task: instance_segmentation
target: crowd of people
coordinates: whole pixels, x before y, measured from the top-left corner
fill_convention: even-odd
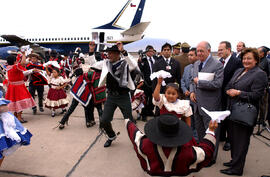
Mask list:
[[[186,42],[173,45],[166,43],[162,46],[160,54],[156,52],[153,46],[148,45],[137,60],[125,50],[123,44],[119,42],[103,51],[97,52],[95,43],[90,41],[88,54],[84,55],[77,52],[70,56],[66,54],[62,55],[52,50],[50,60],[45,62],[39,54],[31,52],[28,56],[25,51],[7,57],[6,76],[4,83],[6,89],[4,109],[0,101],[0,115],[9,111],[14,113],[13,121],[21,127],[21,123],[27,122],[22,115],[23,110],[32,108],[33,114],[37,114],[37,110],[44,113],[44,106],[52,111],[50,116],[54,117],[58,108],[63,117],[58,126],[60,130],[64,129],[71,115],[80,102],[84,108],[86,127],[93,127],[96,123],[94,116],[94,107],[96,107],[99,117],[99,129],[109,137],[103,147],[110,147],[118,134],[113,130],[112,122],[115,110],[119,107],[125,120],[127,131],[143,170],[152,175],[185,175],[216,163],[218,152],[219,142],[226,141],[222,150],[231,151],[231,161],[223,163],[227,168],[219,172],[229,175],[243,175],[245,161],[251,137],[256,123],[266,126],[266,119],[270,123],[268,79],[270,72],[270,56],[268,47],[250,48],[245,46],[244,42],[238,42],[237,47],[237,52],[233,52],[230,42],[226,41],[219,42],[217,56],[213,56],[210,43],[203,41],[193,48]],[[223,122],[212,121],[210,117],[202,108],[212,111],[223,111],[230,110],[232,115],[236,115],[233,108],[239,102],[253,105],[256,111],[255,122],[251,125],[244,121],[237,121],[233,116],[229,116]],[[5,156],[5,150],[16,144],[26,145],[30,143],[31,133],[27,131],[26,138],[17,131],[21,140],[13,139],[5,139],[13,142],[10,147],[1,147],[0,158]],[[146,122],[143,134],[136,126],[136,121],[142,121]],[[72,101],[68,109],[67,89],[72,96]],[[49,85],[48,93],[44,103],[44,85]],[[38,109],[34,100],[36,90],[38,97]],[[134,109],[137,113],[137,119],[131,114]],[[25,81],[29,81],[28,90],[25,85]],[[0,122],[5,125],[3,117]],[[4,126],[3,132],[8,131]]]

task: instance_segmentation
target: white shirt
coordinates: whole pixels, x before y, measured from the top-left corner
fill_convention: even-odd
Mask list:
[[[225,60],[225,62],[223,68],[225,68],[231,57],[231,55],[229,55]]]
[[[171,58],[172,57],[166,58],[163,56],[164,59],[167,64],[169,65]],[[167,61],[168,59],[168,63]]]

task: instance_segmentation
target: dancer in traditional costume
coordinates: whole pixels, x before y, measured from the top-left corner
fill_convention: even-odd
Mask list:
[[[6,96],[5,98],[11,102],[8,105],[9,111],[13,111],[15,116],[19,119],[21,123],[23,123],[28,122],[22,118],[22,112],[24,109],[31,108],[35,106],[35,103],[31,95],[27,89],[24,82],[24,77],[34,72],[38,72],[38,70],[36,69],[29,70],[27,71],[24,67],[24,66],[26,62],[26,58],[25,54],[23,54],[21,60],[20,58],[17,62],[15,55],[11,55],[7,57],[7,61],[8,65],[6,69],[7,69],[7,91]]]
[[[38,103],[40,112],[44,112],[43,105],[43,101],[44,85],[47,85],[47,80],[45,79],[44,78],[41,73],[34,73],[32,74],[31,74],[29,86],[29,91],[33,98],[34,100],[35,98],[35,93],[37,90],[38,96]],[[27,63],[26,69],[31,69],[36,68],[41,70],[45,70],[45,67],[37,60],[42,60],[42,58],[37,53],[33,53],[29,55],[30,59],[30,63],[28,65]],[[36,106],[32,108],[33,112],[33,114],[36,114],[37,112],[37,108]]]
[[[69,81],[65,80],[61,75],[60,77],[59,69],[55,67],[52,68],[52,72],[53,73],[49,72],[48,67],[46,67],[47,74],[49,75],[49,78],[48,82],[50,86],[47,97],[45,101],[45,107],[51,109],[51,116],[54,117],[55,117],[55,110],[61,108],[62,108],[62,112],[59,114],[62,114],[66,112],[66,111],[65,107],[67,106],[69,101],[68,102],[67,96],[64,90],[64,89]]]
[[[59,129],[63,129],[67,123],[70,116],[76,108],[79,103],[83,105],[85,113],[86,127],[88,128],[94,126],[96,123],[94,117],[94,107],[96,107],[100,118],[101,118],[103,112],[102,109],[102,104],[106,99],[106,92],[105,94],[106,87],[104,86],[98,87],[101,72],[96,70],[96,71],[92,70],[79,76],[76,80],[71,89],[71,94],[73,98],[72,102],[68,110],[65,114],[60,122],[59,127]]]
[[[8,107],[7,105],[11,102],[2,98],[2,93],[0,90],[0,167],[5,156],[9,155],[22,145],[29,145],[30,143],[30,139],[33,135],[25,128],[22,125],[14,115],[10,112],[8,112]]]

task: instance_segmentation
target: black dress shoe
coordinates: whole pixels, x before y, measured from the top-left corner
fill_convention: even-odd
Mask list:
[[[220,170],[221,173],[228,175],[234,175],[241,176],[244,174],[242,173],[233,171],[233,170],[229,168],[229,169]]]
[[[105,148],[111,146],[111,144],[113,140],[108,139],[105,143],[104,146]]]
[[[229,142],[226,142],[223,147],[224,152],[225,151],[227,151],[231,150],[231,147]]]
[[[225,166],[230,167],[232,166],[232,161],[228,162],[222,164]]]

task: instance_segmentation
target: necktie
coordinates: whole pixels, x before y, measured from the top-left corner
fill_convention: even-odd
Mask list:
[[[169,66],[169,59],[167,57],[166,62]]]
[[[203,62],[201,62],[199,66],[199,73],[201,71],[203,64]]]

